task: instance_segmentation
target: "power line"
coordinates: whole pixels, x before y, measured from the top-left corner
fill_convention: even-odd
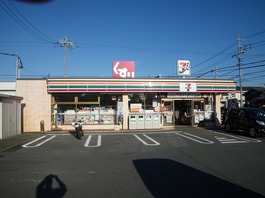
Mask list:
[[[254,33],[245,37],[246,38],[250,38],[258,35],[263,34],[265,33],[265,30],[261,30],[261,31]]]
[[[219,77],[231,75],[231,73],[235,72],[239,69],[235,67],[238,65],[232,65],[234,66],[229,66],[217,69],[219,73],[222,72],[227,72],[225,73],[219,74],[219,76]],[[257,68],[265,67],[265,64],[251,65],[250,64],[256,63],[265,62],[265,60],[261,61],[260,61],[244,64],[243,63],[241,69],[244,70],[250,69]],[[212,69],[213,70],[210,70],[202,74],[198,74],[198,75],[202,75],[207,74],[211,72],[212,72],[216,71]],[[256,72],[249,72],[249,74],[254,73]],[[264,72],[264,70],[263,70],[258,73],[263,72]],[[249,65],[251,66],[246,66]],[[237,76],[238,78],[238,75]]]
[[[206,75],[206,76],[215,72],[215,73],[218,72],[218,77],[224,77],[231,79],[237,78],[239,77],[238,73],[237,75],[232,74],[237,71],[238,71],[237,65],[230,65],[232,66],[228,66],[216,69],[217,68],[213,69],[206,71],[207,72],[197,74],[198,78]],[[241,69],[244,70],[246,70],[251,69],[247,74],[244,74],[244,78],[246,75],[248,76],[255,75],[253,74],[260,73],[264,73],[264,70],[256,71],[251,71],[255,68],[261,68],[265,67],[265,60],[260,60],[258,61],[250,62],[243,64],[242,65]],[[244,80],[245,82],[245,79]]]
[[[217,53],[209,58],[208,58],[205,60],[204,60],[193,66],[193,71],[195,66],[196,67],[206,63],[207,62],[208,62],[213,59],[223,54],[225,54],[223,53],[230,49],[234,46],[234,43],[230,45]],[[226,58],[231,56],[230,52],[229,54],[228,54],[222,58],[218,60],[214,63],[210,65],[206,66],[207,67],[211,67],[212,65],[216,65],[226,59]],[[202,70],[202,68],[198,68],[201,70]]]
[[[253,43],[250,43],[251,46],[262,43],[265,43],[265,40],[257,42]]]
[[[230,45],[214,55],[209,58],[205,59],[207,60],[202,61],[197,64],[193,66],[193,70],[194,68],[195,67],[199,66],[201,65],[206,63],[204,62],[208,62],[213,59],[224,53],[226,51],[232,48],[237,43],[234,43]],[[257,42],[249,44],[249,46],[254,47],[255,44],[256,46],[255,47],[261,46],[264,45],[265,41],[260,41],[258,42]],[[258,35],[263,34],[265,33],[265,30],[264,30],[257,32],[250,35],[244,38],[249,38],[254,37]],[[223,58],[222,58],[214,63],[210,65],[215,65],[219,62],[220,62],[226,58],[227,56]],[[259,44],[261,45],[256,45],[258,44]],[[209,67],[210,67],[210,66],[206,66]],[[202,69],[201,67],[200,70]],[[229,54],[228,56],[230,56]],[[210,70],[209,72],[211,72]]]
[[[241,64],[242,67],[240,68],[245,69],[259,67],[265,66],[264,64],[260,65],[253,65],[253,64],[265,62],[265,60],[261,60],[259,61],[251,62],[249,63]],[[218,69],[218,71],[227,71],[236,70],[236,68],[234,68],[238,65],[231,65],[233,66],[228,66],[221,68]],[[252,65],[253,66],[248,66],[248,65]],[[246,67],[247,66],[249,67]]]
[[[27,19],[17,8],[12,2],[11,0],[8,0],[9,2],[15,10],[30,26],[31,27],[40,35],[49,42],[52,43],[54,43],[54,40],[50,38],[42,32]]]
[[[43,41],[43,38],[40,38],[37,33],[33,31],[20,19],[19,18],[7,5],[3,0],[2,1],[3,5],[0,5],[3,10],[19,25],[26,31],[30,34],[36,38],[37,38]]]
[[[0,6],[12,19],[26,31],[36,38],[42,41],[50,43],[54,43],[52,39],[49,38],[32,24],[24,15],[20,12],[10,0],[8,0],[9,3],[15,11],[15,13],[8,4],[3,0],[2,0]],[[18,13],[20,16],[20,17],[16,14]]]

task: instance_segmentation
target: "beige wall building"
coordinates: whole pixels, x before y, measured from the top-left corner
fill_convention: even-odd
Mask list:
[[[44,79],[24,79],[22,80],[18,79],[17,82],[17,87],[16,94],[19,96],[24,96],[22,103],[23,122],[22,124],[24,133],[25,132],[29,132],[40,131],[40,121],[43,120],[45,124],[45,129],[50,130],[51,128],[51,96],[47,91],[47,81]]]
[[[98,78],[55,78],[45,79],[17,79],[16,86],[16,95],[22,97],[23,127],[24,132],[40,132],[40,122],[44,120],[44,125],[45,131],[62,130],[73,130],[71,123],[76,120],[81,120],[83,123],[84,130],[119,130],[175,128],[179,125],[189,125],[193,126],[204,125],[217,125],[221,123],[220,101],[222,93],[230,93],[236,91],[236,86],[234,82],[230,80],[209,80],[187,79],[145,78],[138,79]]]

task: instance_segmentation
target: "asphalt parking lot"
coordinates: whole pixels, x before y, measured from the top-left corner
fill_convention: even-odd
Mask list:
[[[235,197],[265,197],[264,185],[265,181],[265,159],[264,155],[265,147],[265,137],[254,139],[236,133],[226,133],[221,130],[209,130],[201,128],[186,128],[169,131],[128,132],[88,133],[80,140],[75,137],[73,133],[39,133],[35,134],[26,133],[0,141],[0,165],[1,197],[123,197]]]

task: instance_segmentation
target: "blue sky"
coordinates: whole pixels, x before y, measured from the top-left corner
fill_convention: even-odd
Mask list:
[[[112,77],[112,60],[135,61],[135,77],[153,77],[159,74],[163,77],[176,77],[176,60],[191,60],[191,78],[209,78],[232,79],[238,82],[238,73],[237,58],[232,56],[237,54],[237,39],[239,35],[242,40],[240,44],[249,48],[241,55],[242,61],[243,86],[265,86],[265,0],[233,0],[229,1],[213,0],[91,0],[55,0],[41,4],[31,4],[13,0],[0,0],[0,24],[1,28],[0,41],[0,53],[19,53],[24,67],[21,71],[21,77],[43,77],[49,74],[54,77],[63,76],[64,52],[63,48],[54,44],[66,36],[76,47],[72,50],[67,50],[67,77]],[[15,80],[15,58],[11,56],[0,55],[0,80]],[[213,71],[217,68],[217,72]]]

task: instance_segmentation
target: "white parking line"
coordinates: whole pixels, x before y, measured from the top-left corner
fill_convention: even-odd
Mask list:
[[[55,135],[54,135],[35,145],[30,145],[46,137],[46,135],[42,136],[41,137],[34,140],[26,144],[22,145],[22,147],[27,148],[29,148],[38,147],[47,142],[57,136]]]
[[[218,132],[209,130],[210,131],[215,133],[219,135],[217,136],[213,136],[222,143],[244,143],[253,142],[258,143],[263,141],[257,139],[244,137],[239,136],[235,136],[231,135]],[[225,136],[227,137],[224,137]]]
[[[215,138],[223,144],[236,143],[247,143],[247,141],[239,140],[237,139],[224,137],[214,136]]]
[[[97,142],[97,144],[95,145],[90,145],[91,139],[92,139],[92,135],[89,135],[84,145],[84,147],[100,147],[101,145],[101,135],[98,135]]]
[[[214,142],[204,138],[188,133],[184,132],[185,133],[177,132],[175,133],[180,136],[181,136],[196,142],[203,144],[213,144]]]
[[[148,136],[144,134],[141,134],[152,142],[154,143],[149,144],[151,143],[148,143],[141,138],[137,135],[134,135],[135,137],[145,145],[148,146],[156,146],[160,145],[160,143]]]

